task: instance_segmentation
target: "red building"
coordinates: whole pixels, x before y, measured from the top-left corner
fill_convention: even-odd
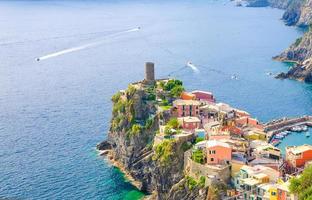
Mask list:
[[[302,167],[306,164],[305,163],[312,160],[312,146],[310,145],[304,144],[306,145],[296,146],[292,146],[286,147],[286,159],[291,166],[294,167]]]
[[[192,94],[195,95],[196,99],[198,100],[211,102],[215,102],[215,100],[213,94],[209,92],[202,91],[196,90],[197,91],[193,91]]]

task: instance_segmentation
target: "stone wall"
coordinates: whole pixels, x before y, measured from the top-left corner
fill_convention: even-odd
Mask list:
[[[230,180],[231,170],[231,166],[229,165],[213,165],[201,164],[194,162],[191,158],[191,150],[188,151],[184,153],[184,167],[185,171],[189,173],[190,176],[194,177],[199,179],[201,175],[208,178],[207,182],[206,180],[206,185],[208,186],[214,181],[219,180],[223,182],[228,183]]]

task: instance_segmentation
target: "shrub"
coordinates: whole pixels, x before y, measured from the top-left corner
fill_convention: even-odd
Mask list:
[[[115,103],[117,103],[119,100],[121,96],[121,94],[122,93],[118,92],[112,96],[111,100]]]
[[[179,85],[175,86],[170,92],[170,94],[171,96],[176,98],[181,96],[181,93],[185,90],[183,86]]]
[[[157,160],[159,161],[161,165],[166,165],[170,164],[172,157],[174,154],[174,144],[175,144],[174,140],[164,140],[162,143],[158,144],[155,148],[155,153],[153,157],[153,160]]]
[[[186,186],[187,186],[189,190],[193,190],[197,185],[197,183],[195,179],[189,176],[187,176],[186,179]]]
[[[192,154],[192,160],[198,163],[203,164],[204,162],[204,154],[202,150],[198,149],[196,149]]]
[[[311,165],[307,167],[299,177],[295,177],[290,180],[290,184],[289,188],[291,192],[299,195],[299,200],[311,199],[312,195],[312,165]]]
[[[197,137],[195,140],[195,144],[200,143],[198,142],[204,141],[204,138]]]
[[[184,152],[188,150],[192,147],[192,144],[188,142],[184,142],[181,146],[182,151],[184,151]]]
[[[198,184],[200,187],[204,187],[205,185],[206,178],[203,176],[201,176],[199,180]]]
[[[133,136],[139,134],[141,132],[142,128],[143,127],[139,124],[135,124],[133,125],[132,126],[130,132],[128,134],[129,136]]]
[[[169,126],[174,129],[178,129],[180,126],[177,118],[172,118],[167,122],[167,126]]]
[[[178,80],[170,80],[164,85],[164,89],[167,91],[171,91],[174,87],[178,86],[182,86],[183,85],[182,81]]]
[[[150,118],[146,120],[145,124],[145,128],[148,129],[152,127],[154,120],[153,118]]]
[[[294,45],[295,45],[296,48],[301,42],[302,40],[302,37],[301,37],[297,39],[296,40]]]
[[[129,85],[126,91],[126,94],[129,96],[133,96],[135,94],[136,90],[136,89],[133,85]]]

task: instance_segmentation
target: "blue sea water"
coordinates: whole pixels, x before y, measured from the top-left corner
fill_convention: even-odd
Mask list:
[[[142,79],[144,61],[152,61],[156,63],[156,77],[166,77],[170,74],[184,81],[187,89],[199,89],[212,91],[219,100],[248,111],[262,121],[285,116],[293,116],[312,113],[312,86],[294,81],[288,80],[281,81],[267,75],[267,71],[274,73],[287,70],[288,65],[273,61],[271,57],[278,54],[303,33],[301,29],[285,26],[280,19],[283,11],[269,8],[246,8],[236,7],[227,1],[193,1],[189,0],[175,1],[81,1],[75,0],[69,1],[0,1],[0,171],[0,197],[27,199],[138,199],[143,195],[129,184],[118,170],[96,154],[95,145],[106,137],[111,113],[110,96],[118,90],[126,87],[129,82]],[[38,62],[36,58],[61,50],[96,42],[106,41],[100,45]],[[107,35],[141,26],[141,31],[111,37]],[[198,67],[200,73],[195,73],[189,68],[182,68],[189,60]],[[234,73],[239,80],[230,79]]]

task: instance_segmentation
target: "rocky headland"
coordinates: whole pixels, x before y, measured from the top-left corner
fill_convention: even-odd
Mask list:
[[[312,31],[309,27],[308,30],[302,37],[297,39],[291,46],[279,55],[274,57],[274,59],[280,61],[285,62],[289,62],[293,63],[293,65],[288,72],[279,74],[275,77],[282,79],[288,78],[306,82],[312,82],[312,61],[311,63],[312,55]],[[285,11],[282,17],[286,25],[292,26],[307,27],[311,26],[312,22],[312,0],[245,0],[245,5],[249,7],[261,7],[270,6],[276,8],[284,9]]]
[[[140,190],[147,194],[146,199],[186,199],[184,198],[201,200],[207,198],[208,190],[203,184],[199,184],[194,180],[189,180],[186,175],[184,169],[184,152],[188,150],[195,138],[192,137],[187,140],[177,140],[171,139],[161,142],[155,143],[155,137],[159,132],[159,124],[168,122],[170,116],[167,110],[168,102],[181,93],[183,89],[182,82],[175,80],[168,81],[171,86],[165,85],[168,84],[167,80],[151,81],[143,81],[130,84],[126,90],[121,90],[112,97],[113,106],[111,123],[107,140],[97,145],[98,150],[110,160],[112,164],[121,169],[135,186]],[[155,99],[162,99],[161,103],[155,103]],[[166,86],[166,90],[160,89]]]

